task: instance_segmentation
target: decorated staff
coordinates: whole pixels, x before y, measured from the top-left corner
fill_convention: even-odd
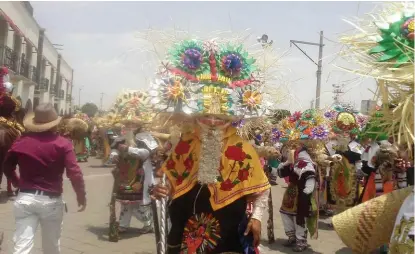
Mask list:
[[[160,184],[153,189],[153,195],[157,198],[171,197],[172,201],[169,206],[169,216],[172,224],[167,236],[167,253],[216,253],[237,252],[253,253],[259,244],[262,213],[267,205],[270,185],[262,167],[257,153],[251,144],[240,137],[231,123],[244,118],[262,117],[266,112],[263,89],[265,84],[261,73],[257,72],[256,59],[240,45],[234,41],[218,40],[183,40],[177,39],[167,54],[168,61],[163,63],[157,79],[149,92],[158,114],[168,114],[182,122],[192,124],[191,131],[182,134],[180,140],[173,149],[167,160],[161,168],[166,176],[166,185]],[[253,204],[252,217],[246,217],[246,206],[251,200]],[[261,71],[267,71],[265,66]]]

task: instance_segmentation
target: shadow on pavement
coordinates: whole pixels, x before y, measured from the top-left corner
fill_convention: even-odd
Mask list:
[[[96,235],[98,240],[101,241],[109,241],[108,239],[108,235],[109,227],[98,227],[89,225],[86,228],[88,231]],[[120,233],[119,236],[119,241],[121,241],[124,239],[128,239],[137,237],[141,235],[141,233],[140,229],[136,228],[129,228],[127,232]]]
[[[344,247],[341,249],[336,251],[335,254],[352,254],[353,252],[350,248]]]
[[[274,243],[270,244],[266,241],[260,243],[265,247],[269,248],[269,249],[274,251],[278,251],[282,253],[293,254],[298,252],[294,252],[291,248],[283,246],[287,239],[277,238],[276,238]],[[301,253],[308,254],[322,254],[324,253],[314,251],[309,245],[309,248]]]

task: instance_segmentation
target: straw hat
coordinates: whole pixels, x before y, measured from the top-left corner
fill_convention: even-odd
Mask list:
[[[33,132],[44,132],[49,130],[53,128],[59,124],[62,118],[58,116],[54,108],[49,102],[45,104],[41,104],[37,106],[34,112],[32,112],[25,116],[23,123],[27,130]]]
[[[388,243],[392,234],[395,220],[401,206],[408,195],[413,191],[413,186],[394,191],[371,200],[349,209],[333,217],[333,223],[335,230],[344,243],[356,253],[369,253],[383,245]]]

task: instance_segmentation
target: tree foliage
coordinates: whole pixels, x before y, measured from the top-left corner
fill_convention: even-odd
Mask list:
[[[94,117],[95,115],[98,111],[98,107],[93,103],[87,103],[83,105],[81,109],[81,112],[87,114],[89,118],[90,117]]]

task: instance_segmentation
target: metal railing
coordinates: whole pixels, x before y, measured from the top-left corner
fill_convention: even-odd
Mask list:
[[[49,94],[51,95],[55,95],[56,90],[55,92],[56,89],[54,84],[51,84],[50,86],[50,90]]]
[[[25,76],[23,77],[29,78],[29,63],[26,58],[25,55],[26,54],[22,54],[20,62],[20,75]]]
[[[41,89],[43,92],[47,92],[49,88],[49,79],[45,78],[42,79]]]
[[[31,80],[35,82],[36,82],[37,78],[37,68],[35,66],[31,66]]]
[[[15,51],[7,46],[3,45],[4,46],[0,46],[0,60],[1,64],[6,66],[11,70],[16,73],[18,73],[19,67],[19,57]]]

